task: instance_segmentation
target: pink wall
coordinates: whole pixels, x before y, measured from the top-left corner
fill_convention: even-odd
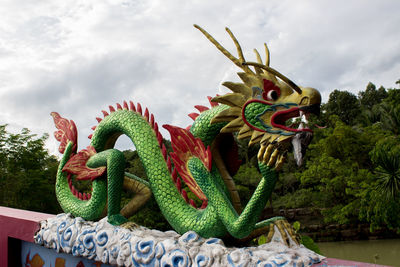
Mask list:
[[[4,267],[8,265],[8,239],[9,237],[18,239],[30,242],[33,242],[33,238],[35,233],[39,228],[39,222],[54,216],[54,215],[23,210],[16,209],[5,207],[0,206],[0,266],[4,266]]]

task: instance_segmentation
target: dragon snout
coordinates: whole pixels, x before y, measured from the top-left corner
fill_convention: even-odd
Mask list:
[[[301,88],[302,90],[302,92],[300,96],[301,101],[300,99],[299,105],[302,106],[320,105],[321,103],[321,96],[318,90],[308,87],[304,87],[306,88]]]

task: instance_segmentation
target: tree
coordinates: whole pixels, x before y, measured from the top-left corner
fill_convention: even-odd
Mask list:
[[[348,91],[343,91],[335,90],[329,95],[329,99],[327,103],[323,105],[323,109],[326,113],[327,118],[332,115],[336,115],[339,116],[340,120],[349,125],[353,125],[361,111],[359,102],[356,96]]]
[[[385,88],[381,86],[377,91],[375,84],[374,86],[374,84],[370,82],[364,91],[359,92],[358,97],[360,101],[361,106],[366,109],[370,109],[375,105],[381,103],[383,99],[385,99],[388,95],[388,94]]]
[[[331,122],[329,123],[335,126],[329,129],[317,130],[322,132],[321,138],[310,145],[307,155],[306,167],[303,171],[296,174],[300,182],[299,190],[284,197],[291,202],[298,201],[298,205],[306,205],[325,209],[323,213],[325,221],[330,222],[347,223],[358,220],[359,211],[361,203],[360,194],[360,184],[368,185],[374,178],[374,166],[369,156],[370,151],[374,149],[376,142],[390,133],[384,131],[377,125],[361,128],[344,124],[336,115],[330,117]]]
[[[358,195],[361,201],[360,212],[360,218],[369,222],[371,230],[385,226],[386,226],[390,229],[400,230],[400,141],[398,137],[393,136],[389,136],[378,141],[375,147],[370,153],[373,162],[375,166],[375,174],[373,178],[361,183],[361,188]]]
[[[16,134],[9,133],[6,129],[7,125],[0,125],[0,205],[49,213],[59,213],[61,210],[56,199],[55,190],[55,180],[58,163],[57,159],[49,154],[45,148],[44,143],[48,136],[47,134],[38,137],[25,128],[20,133]]]
[[[373,162],[376,166],[377,180],[378,189],[384,198],[398,200],[400,199],[400,141],[396,136],[391,136],[378,141],[374,149],[370,153]]]

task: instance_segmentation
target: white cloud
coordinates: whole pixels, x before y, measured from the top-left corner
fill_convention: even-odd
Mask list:
[[[398,9],[400,4],[397,0],[371,1],[280,1],[276,0],[266,1],[177,1],[144,0],[128,1],[50,1],[5,1],[0,7],[1,22],[0,27],[0,123],[27,127],[38,133],[45,132],[51,133],[55,130],[49,112],[58,111],[64,116],[77,122],[81,148],[89,143],[84,137],[90,134],[96,116],[109,105],[126,99],[140,102],[154,113],[160,124],[168,123],[186,127],[191,121],[187,116],[196,104],[207,105],[206,96],[219,93],[222,79],[231,79],[236,68],[191,25],[195,23],[201,25],[235,55],[235,47],[223,27],[229,26],[241,44],[247,58],[254,60],[252,49],[256,48],[263,54],[263,43],[268,42],[271,53],[271,65],[301,85],[314,87],[320,89],[325,100],[333,89],[351,90],[354,94],[363,89],[369,81],[391,88],[399,77],[400,41]],[[51,136],[49,143],[51,151],[55,151],[55,143]]]

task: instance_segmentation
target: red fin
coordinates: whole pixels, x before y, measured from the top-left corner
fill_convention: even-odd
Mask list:
[[[99,124],[102,120],[102,119],[98,117],[96,117],[96,119],[98,122]]]
[[[118,103],[116,103],[117,109],[118,110],[122,110],[122,106]]]
[[[207,97],[211,106],[211,107],[215,107],[219,105],[217,102],[212,102],[212,100],[211,102],[212,98],[213,97],[209,96]]]
[[[144,117],[145,117],[147,122],[149,122],[149,112],[147,108],[146,108],[144,113]]]
[[[198,110],[199,110],[200,114],[201,113],[205,111],[210,109],[209,108],[205,106],[199,105],[195,105],[197,106],[193,106]]]
[[[75,197],[77,195],[77,191],[75,187],[73,186],[72,185],[71,190],[72,193]]]
[[[167,166],[170,173],[171,171],[172,167],[171,169],[172,166],[171,163],[171,159],[168,155],[167,160]]]
[[[154,123],[155,121],[154,116],[152,113],[150,119],[150,124],[153,129],[154,127]]]
[[[178,178],[176,181],[176,186],[179,192],[181,192],[181,180]]]
[[[110,105],[109,108],[109,109],[111,113],[114,112],[115,112],[115,111],[114,107]]]
[[[142,108],[140,103],[138,103],[137,106],[137,111],[141,116],[142,114]]]
[[[183,189],[181,190],[181,194],[187,203],[188,201],[189,203],[188,195],[187,197],[187,192]]]
[[[171,174],[173,182],[176,183],[177,177],[177,170],[178,169],[174,168]]]
[[[128,110],[129,110],[129,109],[128,105],[126,101],[123,101],[123,109]]]
[[[207,199],[187,167],[188,160],[192,157],[196,157],[200,159],[203,163],[209,172],[210,171],[212,162],[211,151],[210,146],[206,149],[200,138],[195,138],[190,132],[185,129],[169,125],[163,125],[163,127],[169,131],[171,136],[171,142],[174,153],[169,153],[174,163],[175,168],[178,172],[186,184],[190,189],[199,199],[203,201]]]
[[[66,120],[68,119],[63,118],[56,112],[51,112],[51,117],[52,115],[56,128],[59,130],[54,133],[56,140],[60,142],[59,151],[59,152],[63,154],[65,150],[65,148],[69,141],[71,141],[74,145],[72,149],[72,153],[76,153],[77,147],[77,131],[75,123],[71,120]]]
[[[198,208],[197,207],[193,199],[189,199],[189,204],[193,206],[194,208]]]
[[[129,103],[130,110],[136,112],[136,109],[134,104],[131,100]]]
[[[196,118],[200,115],[196,113],[191,113],[187,115],[194,120],[196,120]]]
[[[157,134],[157,138],[160,148],[162,145],[163,138],[160,132],[158,130]]]
[[[104,117],[105,117],[109,116],[108,112],[107,112],[103,110],[102,111]]]
[[[87,148],[80,151],[75,155],[71,157],[65,165],[63,171],[73,174],[77,175],[76,179],[81,180],[89,180],[89,179],[93,180],[98,177],[104,174],[106,167],[101,167],[92,169],[86,166],[87,161],[92,155],[96,154],[94,147],[88,146]]]

